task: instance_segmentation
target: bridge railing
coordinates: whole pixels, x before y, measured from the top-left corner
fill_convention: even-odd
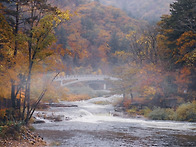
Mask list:
[[[55,81],[59,81],[68,79],[72,80],[70,79],[84,78],[111,78],[109,76],[105,75],[68,75],[64,76],[59,76],[55,78]]]

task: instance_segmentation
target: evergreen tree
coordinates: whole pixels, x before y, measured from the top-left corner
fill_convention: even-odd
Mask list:
[[[117,32],[113,32],[111,35],[111,38],[108,44],[109,44],[110,48],[110,53],[108,55],[110,63],[114,64],[117,63],[117,58],[113,56],[115,55],[113,55],[116,51],[120,50],[119,39],[119,35],[118,37]]]
[[[183,43],[187,43],[186,41],[179,43],[179,41],[185,38],[186,35],[187,39],[189,38],[189,43],[193,43],[188,51],[187,49],[186,52],[192,52],[192,54],[195,54],[195,46],[196,46],[193,40],[194,37],[196,33],[196,1],[194,0],[178,0],[176,1],[170,5],[170,10],[171,14],[168,16],[164,16],[159,24],[161,27],[161,34],[165,36],[165,44],[168,49],[165,49],[166,56],[167,56],[166,60],[170,60],[170,64],[172,64],[172,68],[178,68],[182,66],[185,62],[186,61],[180,62],[178,61],[184,57],[185,53],[183,56],[180,48],[185,44]],[[192,39],[188,37],[189,35]],[[169,53],[168,55],[166,54]]]
[[[164,18],[161,20],[165,22],[164,23],[162,27],[165,29],[170,29],[173,30],[169,33],[167,35],[171,41],[173,41],[179,38],[184,32],[191,31],[195,33],[196,33],[196,22],[195,24],[196,16],[196,1],[194,0],[177,0],[177,1],[170,5],[170,10],[171,14],[170,17],[166,18]]]
[[[196,55],[196,1],[194,0],[178,0],[176,1],[170,5],[170,10],[171,14],[168,16],[164,16],[159,24],[160,26],[161,31],[160,35],[158,35],[160,47],[158,47],[163,49],[160,51],[162,54],[162,61],[167,62],[166,67],[165,69],[171,71],[179,72],[180,75],[185,75],[189,73],[188,79],[192,82],[189,82],[188,89],[189,97],[188,95],[182,96],[188,99],[192,99],[192,101],[195,97],[195,91],[196,83],[195,79]],[[183,84],[188,81],[189,80],[184,80]],[[187,70],[182,70],[185,69]]]

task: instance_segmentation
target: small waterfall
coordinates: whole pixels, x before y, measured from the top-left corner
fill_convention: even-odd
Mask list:
[[[90,112],[86,110],[82,109],[79,110],[79,115],[80,117],[87,116],[92,116],[94,115]]]

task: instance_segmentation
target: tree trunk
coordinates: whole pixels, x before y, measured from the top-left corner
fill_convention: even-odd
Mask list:
[[[11,97],[12,107],[15,111],[16,104],[15,101],[16,103],[16,98],[15,91],[16,87],[15,86],[15,82],[13,79],[11,82],[12,86],[11,84]]]
[[[131,101],[132,100],[133,102],[133,97],[132,90],[130,90]]]
[[[14,111],[16,107],[16,85],[15,80],[12,79],[11,82],[11,95],[12,107]],[[19,21],[19,5],[17,1],[16,6],[16,11],[15,20],[15,24],[14,33],[15,37],[17,37],[18,33]],[[18,43],[17,39],[15,39],[14,56],[13,54],[14,58],[17,56],[18,45]]]

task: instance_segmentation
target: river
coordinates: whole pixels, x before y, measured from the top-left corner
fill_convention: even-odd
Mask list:
[[[46,112],[42,111],[38,111],[34,114],[38,119],[42,119],[38,114],[47,115],[58,116],[62,118],[62,121],[56,122],[44,119],[46,123],[34,124],[34,126],[39,134],[44,137],[44,139],[50,143],[53,142],[53,146],[70,147],[148,147],[153,146],[162,147],[166,146],[173,147],[183,146],[182,147],[192,146],[196,146],[196,123],[183,122],[165,121],[157,121],[147,120],[139,118],[127,118],[118,116],[112,116],[115,112],[112,103],[120,97],[116,95],[107,98],[101,97],[83,101],[73,102],[61,102],[62,104],[71,105],[76,105],[79,107],[52,107]]]

